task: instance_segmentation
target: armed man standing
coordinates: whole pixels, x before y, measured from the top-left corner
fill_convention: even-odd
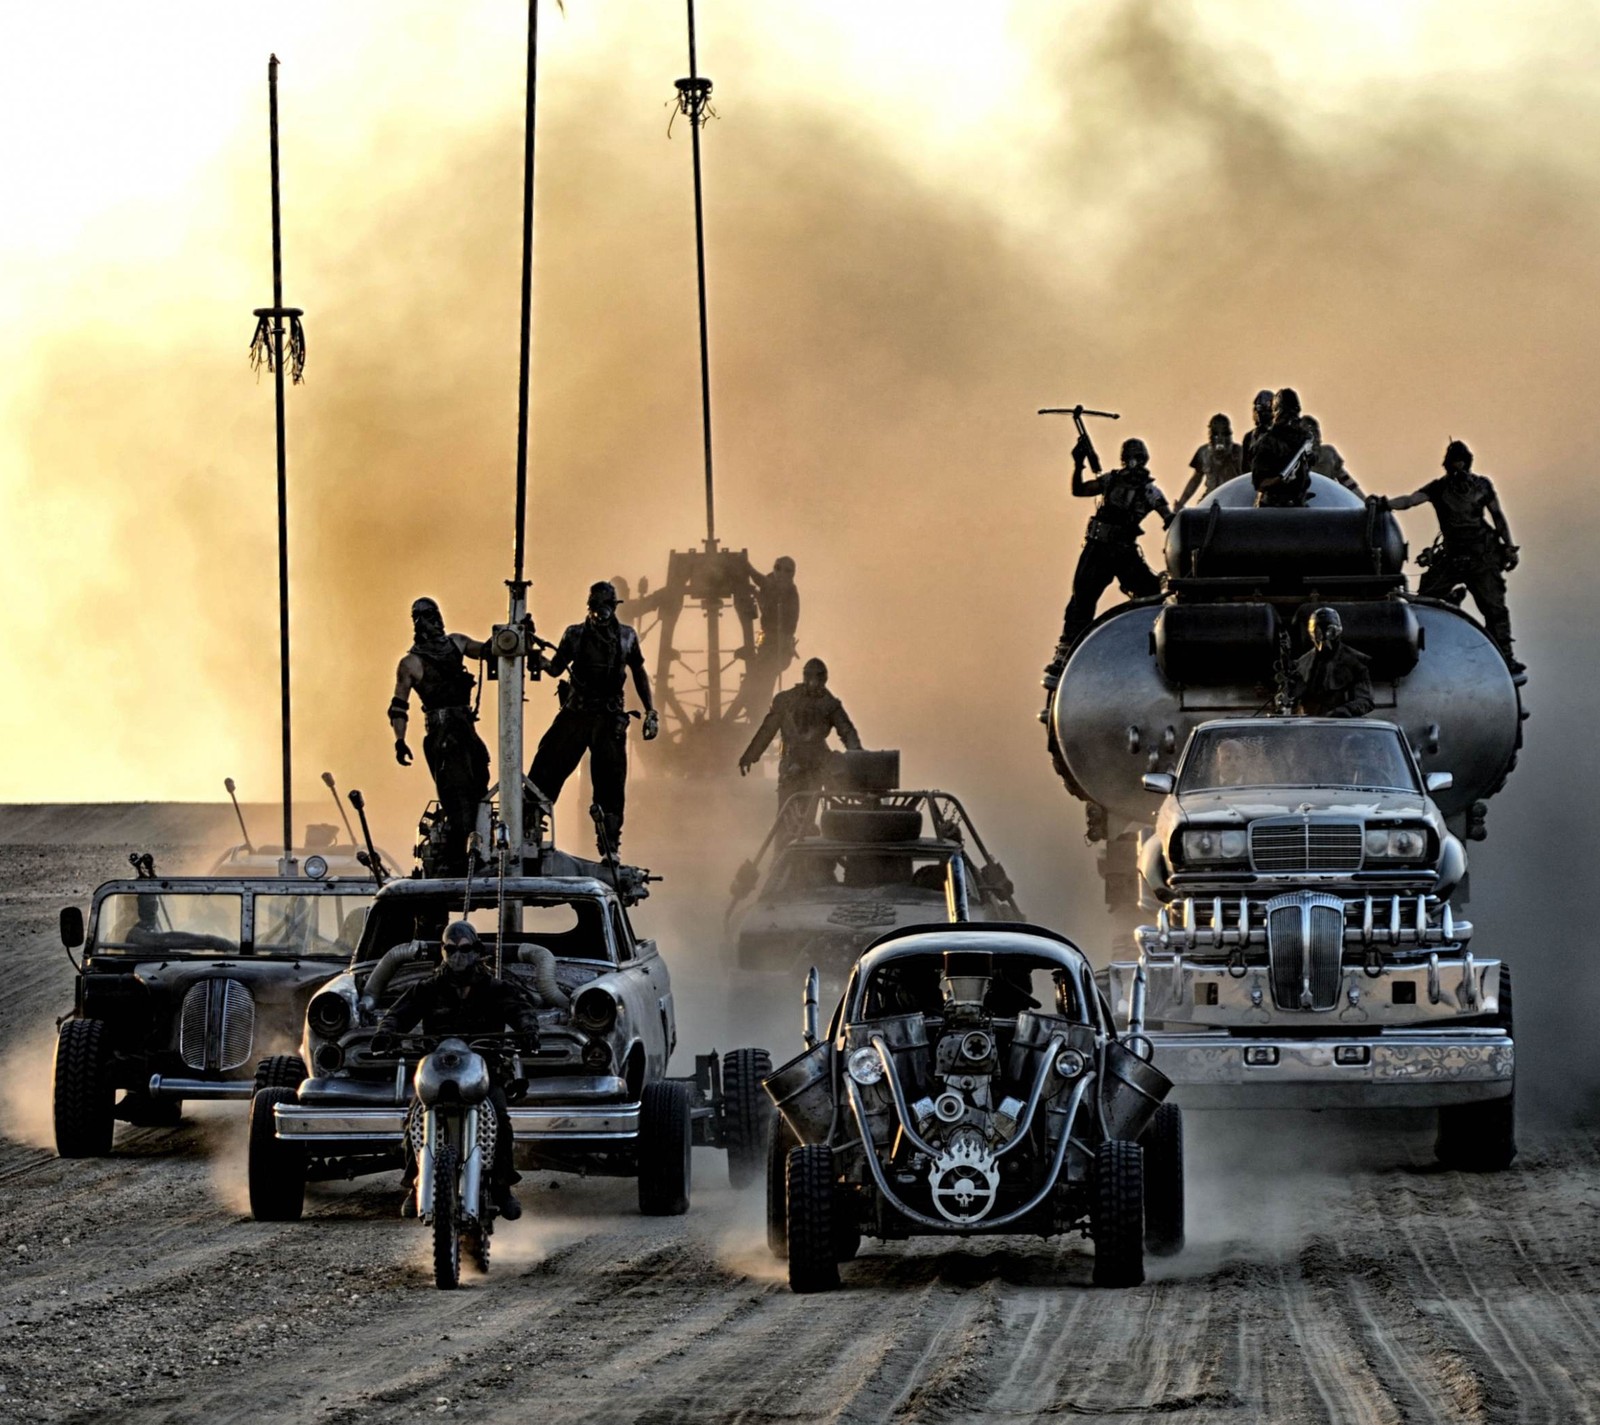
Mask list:
[[[1093,450],[1085,435],[1073,448],[1072,495],[1079,497],[1099,497],[1099,502],[1089,522],[1065,613],[1061,638],[1052,659],[1045,669],[1045,687],[1054,689],[1075,642],[1094,620],[1099,598],[1114,579],[1129,598],[1151,598],[1161,593],[1161,579],[1149,568],[1137,544],[1143,522],[1153,512],[1160,515],[1164,527],[1171,524],[1174,512],[1148,472],[1149,450],[1142,440],[1134,438],[1122,442],[1120,468],[1086,481],[1082,471]]]
[[[447,876],[463,874],[467,868],[469,840],[475,830],[478,808],[488,791],[490,776],[489,752],[473,727],[478,717],[472,703],[477,679],[465,667],[465,659],[482,660],[492,656],[486,645],[461,634],[447,634],[439,606],[429,597],[419,597],[411,607],[415,642],[398,664],[395,691],[387,712],[395,743],[395,756],[401,766],[409,766],[414,759],[407,738],[410,693],[416,690],[427,722],[423,750],[447,824],[446,855],[435,872]]]
[[[827,690],[827,666],[816,657],[805,663],[802,683],[778,693],[739,761],[740,775],[747,774],[777,735],[781,735],[778,787],[778,801],[781,812],[792,796],[821,790],[829,733],[836,733],[847,750],[861,750],[861,739],[839,699]],[[791,830],[791,837],[812,820],[810,815],[805,813]]]
[[[1308,627],[1312,648],[1296,662],[1294,670],[1295,711],[1306,716],[1338,718],[1358,718],[1371,711],[1375,705],[1367,658],[1343,642],[1342,621],[1335,610],[1321,606],[1310,615]]]
[[[1263,388],[1255,394],[1252,404],[1253,427],[1244,437],[1241,448],[1241,473],[1250,473],[1252,469],[1255,446],[1272,424],[1273,391]]]
[[[1294,388],[1281,388],[1272,399],[1272,425],[1256,440],[1250,466],[1251,478],[1257,493],[1256,504],[1259,508],[1304,507],[1310,489],[1309,462],[1313,442],[1303,426],[1300,400]]]
[[[1370,497],[1381,509],[1404,510],[1428,501],[1433,504],[1440,527],[1440,540],[1418,560],[1425,568],[1417,590],[1420,596],[1459,602],[1458,587],[1471,593],[1486,627],[1515,676],[1525,671],[1524,665],[1514,657],[1504,575],[1517,567],[1518,553],[1491,480],[1472,471],[1473,453],[1462,440],[1450,440],[1444,456],[1445,475],[1409,495],[1389,499],[1379,496]]]
[[[626,801],[628,712],[624,705],[625,683],[629,673],[644,710],[643,735],[647,742],[657,737],[659,722],[636,630],[616,618],[619,599],[612,583],[603,580],[590,586],[585,622],[567,627],[553,656],[540,664],[552,676],[568,675],[570,681],[559,688],[560,710],[540,741],[528,774],[536,796],[552,806],[587,751],[596,805],[602,813],[605,831],[599,847],[602,857],[615,853],[620,845]],[[530,808],[530,826],[537,811]]]
[[[1207,443],[1198,447],[1190,462],[1193,474],[1174,505],[1174,513],[1183,509],[1197,492],[1207,495],[1242,473],[1242,446],[1233,441],[1231,422],[1225,413],[1217,413],[1209,421]]]

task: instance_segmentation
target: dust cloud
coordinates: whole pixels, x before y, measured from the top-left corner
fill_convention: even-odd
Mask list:
[[[1025,155],[1029,212],[1013,221],[990,197],[981,167],[937,183],[834,110],[740,92],[706,134],[720,536],[764,565],[781,552],[798,560],[804,655],[820,654],[869,745],[902,747],[907,780],[957,790],[1016,879],[1025,910],[1102,950],[1106,924],[1079,808],[1053,781],[1035,714],[1085,514],[1066,494],[1067,428],[1033,417],[1036,406],[1081,400],[1125,413],[1113,436],[1143,435],[1171,492],[1215,409],[1244,429],[1255,389],[1293,383],[1366,488],[1396,493],[1431,479],[1447,436],[1467,438],[1498,483],[1525,559],[1511,586],[1520,653],[1533,669],[1528,749],[1474,862],[1478,949],[1515,957],[1530,1098],[1545,1108],[1580,1100],[1600,1081],[1593,980],[1572,925],[1587,861],[1584,810],[1600,779],[1582,714],[1600,621],[1580,580],[1596,523],[1577,480],[1586,453],[1573,409],[1591,384],[1600,335],[1600,168],[1569,136],[1593,129],[1600,98],[1563,57],[1595,50],[1600,23],[1571,5],[1487,76],[1441,71],[1341,85],[1293,82],[1272,60],[1272,40],[1230,50],[1187,9],[1125,0],[1067,36],[1039,24],[1039,63],[1053,75],[1059,123]],[[393,766],[382,713],[416,593],[438,597],[452,627],[479,634],[502,613],[509,566],[520,132],[513,115],[494,128],[411,154],[370,197],[297,217],[291,289],[307,308],[312,362],[290,410],[299,765],[365,788],[387,844],[403,848],[426,776]],[[158,790],[183,756],[237,758],[252,790],[274,785],[276,679],[268,393],[242,381],[234,349],[178,312],[148,344],[96,325],[36,351],[36,400],[24,418],[33,461],[107,521],[106,547],[30,635],[43,667],[62,630],[114,617],[120,629],[95,669],[123,712],[108,741]],[[657,103],[595,76],[546,102],[541,136],[531,558],[534,609],[546,634],[578,616],[591,578],[663,574],[667,549],[702,537],[687,138],[640,128]],[[650,907],[702,945],[717,935],[722,887],[700,916],[671,884]],[[737,818],[706,834],[727,874],[758,838]],[[628,849],[647,863],[652,783],[645,751]],[[530,735],[555,711],[548,683],[529,690]],[[1425,510],[1405,517],[1414,548],[1432,536]]]

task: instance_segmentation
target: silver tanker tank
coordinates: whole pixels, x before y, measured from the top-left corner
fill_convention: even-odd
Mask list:
[[[1280,659],[1304,652],[1309,608],[1327,604],[1341,612],[1347,642],[1371,659],[1377,716],[1403,727],[1424,771],[1450,771],[1454,786],[1435,798],[1457,836],[1482,840],[1487,800],[1502,788],[1516,761],[1526,711],[1506,663],[1480,623],[1455,605],[1411,595],[1403,574],[1407,550],[1396,520],[1329,479],[1312,476],[1312,500],[1304,509],[1255,509],[1249,478],[1233,480],[1179,515],[1166,535],[1167,593],[1161,598],[1120,604],[1103,615],[1076,644],[1045,713],[1052,759],[1069,792],[1087,804],[1089,840],[1104,844],[1099,865],[1112,911],[1132,912],[1138,903],[1137,849],[1142,833],[1152,826],[1157,802],[1140,784],[1146,771],[1171,771],[1192,730],[1207,719],[1270,713]]]

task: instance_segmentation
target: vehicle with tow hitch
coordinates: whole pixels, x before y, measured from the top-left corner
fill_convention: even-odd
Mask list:
[[[372,878],[310,877],[319,867],[310,859],[297,876],[158,877],[150,856],[134,854],[135,877],[103,883],[94,893],[87,918],[77,905],[62,908],[59,930],[69,954],[79,948],[73,1010],[60,1024],[52,1081],[56,1146],[62,1157],[95,1157],[110,1153],[116,1120],[143,1126],[176,1126],[185,1101],[250,1099],[261,1085],[299,1082],[305,1068],[294,1051],[312,995],[347,963],[376,888]]]
[[[826,1291],[840,1285],[839,1263],[855,1256],[863,1234],[885,1239],[1001,1233],[1052,1235],[1081,1230],[1094,1241],[1094,1283],[1126,1287],[1143,1281],[1145,1254],[1180,1251],[1184,1233],[1181,1115],[1165,1101],[1170,1084],[1133,1039],[1118,1035],[1085,955],[1067,939],[1035,925],[955,923],[901,929],[881,938],[859,959],[824,1038],[816,1022],[814,969],[808,982],[806,1050],[765,1080],[781,1116],[768,1166],[768,1234],[796,1292]]]
[[[668,1077],[668,1063],[677,1039],[669,970],[655,940],[636,935],[629,910],[646,894],[643,875],[634,868],[575,858],[545,850],[534,873],[484,880],[418,878],[391,882],[379,890],[363,936],[347,968],[328,983],[306,1009],[303,1050],[310,1071],[301,1084],[262,1091],[252,1105],[249,1162],[251,1209],[260,1220],[287,1220],[301,1216],[307,1183],[402,1169],[414,1101],[424,1101],[424,1064],[412,1047],[373,1044],[381,1016],[406,989],[434,973],[443,926],[463,918],[475,927],[498,974],[521,985],[538,1006],[538,1049],[521,1051],[507,1094],[516,1165],[524,1168],[637,1177],[640,1211],[656,1216],[683,1213],[689,1202],[691,1145],[726,1149],[733,1185],[753,1183],[763,1166],[772,1114],[759,1088],[771,1058],[755,1047],[698,1056],[692,1077]]]
[[[1144,887],[1160,908],[1155,924],[1137,930],[1138,957],[1110,965],[1110,995],[1119,1017],[1154,1046],[1155,1062],[1174,1082],[1176,1100],[1194,1107],[1437,1108],[1437,1155],[1447,1165],[1484,1171],[1506,1168],[1515,1156],[1511,968],[1472,952],[1472,924],[1454,913],[1451,898],[1467,872],[1466,852],[1432,798],[1452,785],[1449,772],[1420,773],[1410,743],[1395,724],[1375,719],[1272,718],[1212,720],[1194,730],[1173,773],[1146,773],[1145,788],[1165,798],[1138,860]]]

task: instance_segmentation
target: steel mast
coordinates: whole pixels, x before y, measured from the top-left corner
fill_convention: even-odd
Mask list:
[[[278,554],[283,849],[279,864],[279,875],[294,876],[297,865],[292,853],[292,765],[285,383],[285,335],[289,337],[290,376],[296,385],[301,381],[305,357],[305,341],[301,323],[302,309],[283,306],[277,73],[279,61],[274,53],[268,62],[270,176],[273,285],[272,306],[254,309],[257,325],[251,348],[252,364],[258,369],[263,360],[275,376],[277,544]]]

